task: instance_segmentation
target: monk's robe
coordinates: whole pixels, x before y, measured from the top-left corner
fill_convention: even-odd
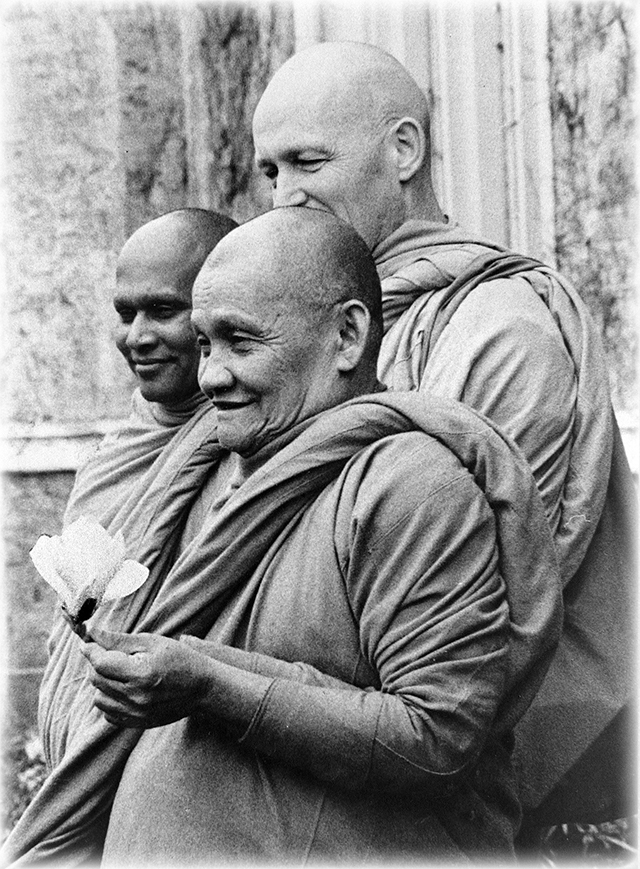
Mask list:
[[[226,482],[209,520],[172,565],[171,555],[190,496],[179,506],[170,490],[176,464],[182,479],[197,476],[198,459],[170,457],[120,525],[133,555],[150,567],[150,578],[137,592],[93,617],[105,628],[201,638],[200,652],[221,657],[242,679],[260,673],[264,686],[261,703],[243,733],[231,733],[222,722],[187,720],[147,732],[108,725],[92,704],[93,692],[77,637],[70,637],[65,677],[74,678],[77,697],[72,742],[5,845],[4,857],[25,863],[56,859],[75,865],[96,852],[118,793],[108,839],[108,859],[154,859],[161,841],[164,860],[251,854],[280,859],[343,858],[399,855],[509,853],[519,811],[509,759],[511,732],[542,680],[561,628],[561,585],[553,541],[529,467],[509,439],[475,413],[454,402],[385,393],[355,399],[296,426],[270,445],[271,458],[247,477]],[[213,473],[228,453],[209,445],[209,462]]]
[[[110,528],[118,516],[126,516],[135,506],[142,492],[149,486],[164,463],[163,454],[173,442],[173,454],[185,456],[185,442],[190,450],[215,441],[215,409],[205,395],[199,394],[178,406],[170,407],[146,401],[137,388],[132,395],[130,416],[118,430],[107,435],[78,470],[64,516],[65,527],[80,516],[92,516],[106,528]],[[71,639],[61,612],[57,609],[48,643],[48,660],[40,687],[38,722],[45,757],[49,770],[59,763],[66,750],[69,724],[72,720],[75,689],[73,679],[59,680],[59,672],[66,667],[67,646]],[[190,523],[196,523],[204,508],[197,498],[205,485],[208,468],[206,462],[199,466],[201,473],[189,481]],[[52,713],[52,685],[62,692],[56,704],[57,714]]]
[[[517,731],[522,801],[538,822],[595,821],[630,812],[624,772],[632,764],[624,747],[631,742],[627,716],[632,706],[636,554],[637,502],[633,482],[611,407],[605,359],[598,332],[578,294],[564,278],[537,261],[515,255],[500,246],[466,235],[459,227],[410,220],[373,250],[382,285],[385,331],[379,365],[379,378],[392,389],[412,390],[454,398],[486,414],[517,442],[529,461],[545,505],[558,550],[565,589],[565,628],[559,649],[540,694]]]
[[[64,517],[65,526],[81,516],[91,516],[106,527],[170,441],[186,423],[195,423],[202,414],[212,415],[213,409],[208,399],[200,392],[187,401],[172,407],[145,400],[137,388],[132,395],[130,416],[117,430],[105,436],[77,472]]]

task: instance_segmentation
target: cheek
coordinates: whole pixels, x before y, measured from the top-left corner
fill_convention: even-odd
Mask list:
[[[189,318],[185,321],[177,322],[165,325],[160,332],[162,339],[169,346],[189,355],[193,355],[195,359],[199,358],[199,349],[197,343],[196,337],[190,325]]]
[[[126,343],[128,332],[128,327],[121,325],[114,330],[114,342],[117,348],[123,355],[127,356],[127,348]]]

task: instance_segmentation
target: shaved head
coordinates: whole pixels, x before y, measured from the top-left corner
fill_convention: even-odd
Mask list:
[[[260,100],[254,114],[253,133],[257,166],[271,182],[274,207],[299,206],[325,210],[354,226],[371,251],[408,219],[444,220],[431,185],[428,106],[426,98],[410,74],[394,57],[372,45],[349,42],[315,44],[293,56],[277,71]]]
[[[116,272],[116,288],[113,301],[119,319],[115,336],[116,344],[136,377],[142,396],[149,401],[174,407],[199,395],[197,376],[199,352],[190,323],[193,281],[207,256],[224,235],[238,225],[232,219],[218,213],[201,209],[182,209],[164,215],[142,226],[126,242],[119,257]]]
[[[352,227],[324,212],[307,209],[283,208],[262,215],[237,228],[220,243],[207,259],[194,286],[194,307],[200,304],[209,282],[219,278],[220,272],[234,271],[259,286],[262,298],[292,307],[307,319],[309,328],[333,306],[349,299],[356,299],[366,307],[371,316],[370,353],[376,359],[382,332],[381,288],[374,262],[364,242]]]
[[[285,91],[290,97],[293,93],[316,105],[338,106],[343,113],[360,118],[372,128],[380,128],[405,116],[410,116],[420,123],[427,135],[430,121],[426,98],[411,75],[392,55],[373,45],[353,42],[328,42],[310,46],[291,57],[276,73],[267,87],[255,113],[256,123],[260,123],[263,112],[268,111],[271,98],[279,99],[278,92]]]
[[[123,247],[117,264],[116,279],[119,280],[127,269],[142,262],[152,263],[155,269],[168,271],[191,285],[206,258],[221,238],[238,225],[234,220],[217,212],[195,208],[188,208],[170,212],[145,224],[132,234]]]

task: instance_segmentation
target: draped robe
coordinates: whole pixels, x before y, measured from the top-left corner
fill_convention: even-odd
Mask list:
[[[175,548],[189,503],[220,460],[222,452],[205,420],[181,431],[154,464],[152,477],[145,479],[110,524],[110,530],[122,529],[131,555],[149,566],[152,575],[138,592],[93,617],[104,627],[129,631],[151,631],[175,637],[185,633],[204,638],[216,623],[229,599],[248,584],[300,514],[337,478],[347,463],[373,442],[404,432],[422,432],[450,451],[471,476],[493,514],[499,573],[503,580],[508,610],[508,655],[496,724],[500,734],[507,734],[528,705],[543,675],[560,630],[561,598],[555,552],[541,502],[526,464],[508,439],[470,410],[437,398],[428,404],[414,397],[388,394],[357,398],[301,424],[274,445],[281,448],[241,486],[174,561]],[[58,647],[64,649],[55,680],[49,683],[50,718],[69,714],[64,701],[64,683],[73,682],[73,725],[62,759],[23,816],[3,849],[4,859],[26,863],[52,859],[75,865],[99,851],[122,772],[141,732],[109,726],[93,706],[86,662],[78,650],[79,639],[67,631]]]
[[[620,783],[633,762],[628,755],[632,734],[628,721],[634,687],[635,610],[637,498],[611,406],[604,353],[597,330],[578,294],[564,278],[538,261],[513,254],[501,246],[468,235],[457,227],[415,220],[406,223],[373,250],[382,285],[385,331],[379,363],[379,378],[392,389],[435,393],[462,401],[488,416],[516,441],[528,459],[542,495],[558,549],[565,592],[565,625],[558,651],[539,694],[516,732],[522,803],[539,823],[604,820],[629,812],[632,796]]]

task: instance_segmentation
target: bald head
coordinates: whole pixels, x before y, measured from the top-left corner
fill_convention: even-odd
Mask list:
[[[359,43],[341,42],[316,44],[294,55],[276,72],[256,108],[253,127],[257,164],[274,185],[274,205],[320,205],[354,226],[371,249],[412,216],[441,221],[442,217],[431,186],[428,106],[425,97],[413,78],[395,58],[375,46]]]
[[[194,286],[194,306],[199,305],[211,281],[219,283],[221,275],[233,272],[238,283],[246,281],[258,287],[262,299],[274,304],[283,304],[305,318],[307,328],[312,329],[331,307],[351,299],[361,302],[369,313],[371,322],[367,346],[369,356],[376,360],[382,331],[381,288],[374,262],[362,239],[352,227],[324,212],[310,209],[284,208],[261,215],[237,228],[220,243],[207,259]]]
[[[207,256],[223,236],[238,224],[222,214],[201,209],[181,209],[164,215],[142,226],[126,242],[118,259],[114,303],[119,319],[116,331],[116,344],[135,375],[144,399],[170,406],[179,405],[199,393],[197,374],[199,352],[190,323],[192,283]]]
[[[381,332],[380,285],[375,266],[364,242],[352,228],[325,212],[302,208],[285,208],[273,210],[241,226],[223,239],[207,260],[194,284],[192,321],[201,347],[200,386],[218,408],[218,434],[222,444],[242,455],[251,455],[300,421],[355,396],[376,390],[376,364]]]
[[[256,110],[256,122],[260,122],[272,98],[278,99],[278,92],[286,91],[289,96],[298,95],[311,103],[324,107],[328,105],[338,106],[352,118],[354,114],[375,128],[406,116],[414,118],[428,134],[429,114],[426,98],[405,67],[391,55],[376,46],[354,42],[328,42],[314,45],[302,50],[287,60],[270,81]]]
[[[116,272],[117,281],[129,269],[138,267],[143,263],[153,265],[154,269],[167,271],[186,282],[192,284],[205,259],[221,238],[237,226],[236,222],[229,217],[213,211],[195,208],[188,208],[169,212],[145,224],[132,234],[123,247],[119,257]]]

